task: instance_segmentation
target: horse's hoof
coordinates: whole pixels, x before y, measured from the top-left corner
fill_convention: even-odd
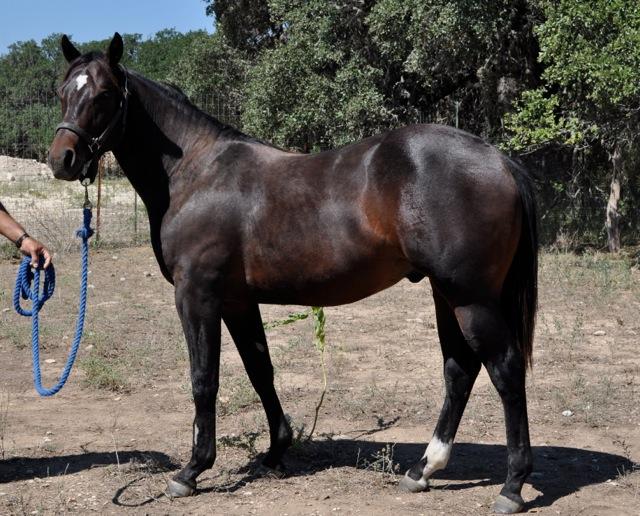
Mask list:
[[[524,506],[524,502],[522,498],[518,496],[519,500],[515,501],[503,495],[499,495],[496,500],[493,509],[494,513],[503,514],[510,514],[522,512]]]
[[[169,479],[167,483],[167,494],[172,498],[186,497],[189,496],[194,495],[196,491],[195,487],[190,486],[173,479]]]
[[[413,479],[407,474],[405,474],[399,483],[400,490],[407,492],[415,493],[424,491],[428,490],[428,482],[423,478],[417,481]]]
[[[268,466],[263,463],[258,466],[256,472],[257,476],[263,477],[282,478],[286,477],[286,472],[284,467],[282,463],[278,463],[273,467]]]

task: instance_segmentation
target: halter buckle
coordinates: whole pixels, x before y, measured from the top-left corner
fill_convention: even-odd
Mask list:
[[[83,208],[87,208],[92,209],[92,204],[90,200],[89,199],[88,191],[88,187],[91,183],[91,182],[89,178],[85,177],[81,182],[81,183],[84,188],[84,199]]]

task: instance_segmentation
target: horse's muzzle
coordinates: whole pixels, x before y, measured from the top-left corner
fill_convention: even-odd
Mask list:
[[[65,134],[61,131],[56,136],[49,150],[47,162],[55,178],[70,181],[78,179],[86,164],[86,158],[83,152],[78,151],[78,138],[74,133]]]

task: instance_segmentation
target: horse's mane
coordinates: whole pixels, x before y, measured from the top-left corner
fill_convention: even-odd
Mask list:
[[[176,85],[170,82],[164,81],[157,81],[150,79],[135,71],[127,70],[128,75],[136,79],[141,81],[159,91],[165,97],[171,100],[177,104],[183,109],[188,112],[193,112],[210,123],[214,125],[222,132],[234,139],[273,147],[272,144],[251,136],[228,124],[222,122],[215,117],[204,111],[193,103],[185,93]],[[154,110],[160,110],[163,106],[148,106]]]

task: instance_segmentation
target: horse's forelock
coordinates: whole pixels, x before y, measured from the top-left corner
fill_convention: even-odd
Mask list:
[[[99,51],[92,51],[82,55],[73,61],[69,66],[67,70],[63,79],[65,81],[70,77],[74,70],[81,66],[85,66],[91,62],[100,59],[105,59],[104,53]]]

